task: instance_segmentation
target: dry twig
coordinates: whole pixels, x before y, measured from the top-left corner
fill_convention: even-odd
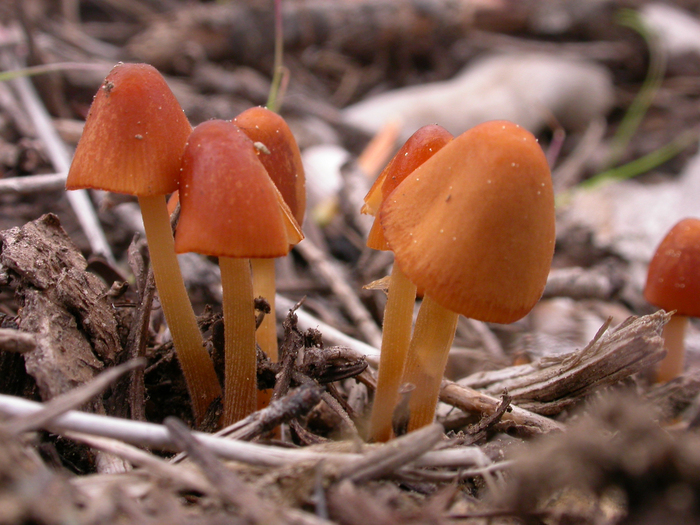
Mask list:
[[[637,318],[630,318],[611,331],[606,332],[609,322],[604,325],[593,340],[583,349],[563,355],[544,357],[533,363],[490,372],[480,372],[459,381],[461,386],[483,389],[489,394],[493,395],[507,390],[516,405],[540,414],[553,415],[577,402],[598,388],[614,384],[631,375],[646,369],[663,358],[665,352],[661,331],[670,316],[662,310],[653,314]]]

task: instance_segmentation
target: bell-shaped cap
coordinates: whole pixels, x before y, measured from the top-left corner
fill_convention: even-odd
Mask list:
[[[253,107],[243,112],[234,119],[233,123],[243,130],[254,143],[259,143],[256,149],[259,159],[265,167],[270,177],[282,195],[299,225],[303,223],[306,206],[305,175],[300,152],[296,141],[286,121],[279,115],[263,107]]]
[[[677,314],[685,316],[700,317],[700,219],[694,218],[686,218],[677,223],[668,233],[658,247],[649,265],[646,285],[644,291],[645,298],[652,304],[668,311],[677,310]]]
[[[181,107],[162,76],[155,68],[146,64],[118,64],[110,72],[94,98],[67,178],[66,189],[91,188],[140,196],[151,196],[171,193],[177,189],[181,156],[188,137],[192,129]]]
[[[417,130],[404,144],[380,174],[365,198],[365,204],[360,212],[365,214],[376,215],[382,203],[408,175],[445,145],[453,139],[452,135],[439,125],[426,125]],[[380,222],[376,219],[368,235],[367,246],[377,250],[388,250],[389,248],[384,237]]]
[[[447,309],[478,320],[501,323],[510,323],[525,316],[540,298],[545,286],[553,255],[555,236],[555,211],[550,171],[545,157],[534,136],[520,126],[504,121],[493,121],[476,126],[454,139],[410,174],[381,206],[380,218],[386,239],[402,271],[427,295]]]
[[[289,209],[257,156],[254,144],[240,128],[228,121],[212,120],[198,125],[191,134],[183,154],[179,195],[181,208],[180,218],[175,237],[175,248],[178,253],[194,252],[221,257],[244,258],[271,258],[285,256],[289,251],[290,245],[299,242],[303,236]]]

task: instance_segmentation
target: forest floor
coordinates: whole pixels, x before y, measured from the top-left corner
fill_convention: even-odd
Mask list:
[[[274,64],[275,9],[273,0],[194,1],[190,0],[16,0],[0,5],[0,524],[196,523],[395,524],[613,524],[700,523],[700,326],[692,319],[686,334],[685,373],[667,383],[654,383],[654,367],[665,354],[661,330],[671,316],[647,303],[642,294],[649,262],[665,233],[683,217],[700,217],[700,2],[689,0],[659,3],[617,0],[281,0],[285,58],[280,111],[294,133],[304,160],[307,188],[306,239],[277,264],[277,322],[282,364],[258,358],[258,386],[272,388],[283,377],[276,402],[219,435],[215,417],[196,425],[167,324],[148,280],[148,257],[137,200],[118,194],[65,192],[65,178],[94,94],[116,62],[146,62],[161,70],[193,126],[213,118],[228,119],[267,101]],[[365,440],[374,391],[390,253],[371,250],[364,243],[373,219],[359,214],[363,197],[400,144],[421,125],[439,123],[455,135],[491,118],[511,120],[534,132],[551,165],[557,208],[557,238],[553,264],[542,299],[525,318],[507,326],[460,318],[441,390],[436,423],[379,445]],[[215,259],[187,253],[179,261],[213,361],[220,367],[223,351],[220,273]]]

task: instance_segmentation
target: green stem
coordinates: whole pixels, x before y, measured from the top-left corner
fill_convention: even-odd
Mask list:
[[[611,143],[611,149],[608,161],[610,167],[618,162],[645,115],[661,85],[665,74],[667,60],[656,34],[646,25],[638,13],[631,9],[622,9],[618,15],[619,23],[636,31],[646,42],[649,52],[649,65],[646,77],[637,95],[625,114]]]
[[[275,40],[274,55],[273,76],[267,103],[266,107],[272,111],[278,112],[281,105],[279,94],[283,75],[283,52],[284,42],[283,25],[281,5],[281,0],[275,0]]]

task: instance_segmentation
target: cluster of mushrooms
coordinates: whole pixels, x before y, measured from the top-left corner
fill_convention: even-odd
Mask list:
[[[141,209],[156,285],[191,400],[196,421],[201,423],[213,401],[223,396],[214,366],[205,346],[180,271],[176,253],[194,252],[219,257],[222,278],[225,333],[225,364],[222,423],[228,425],[249,415],[258,406],[256,340],[254,298],[256,293],[274,302],[274,258],[283,256],[303,237],[300,226],[305,208],[304,176],[299,149],[284,119],[264,108],[251,108],[232,121],[210,120],[193,129],[165,80],[154,67],[144,64],[119,64],[109,73],[94,99],[67,178],[66,189],[92,188],[138,196]],[[277,358],[277,343],[274,323],[269,323],[260,329],[257,341],[272,360]],[[177,193],[181,209],[176,235],[172,233],[165,195]]]
[[[140,203],[157,289],[191,399],[196,422],[201,422],[215,399],[223,398],[222,424],[229,426],[257,409],[256,342],[272,360],[278,359],[274,315],[267,317],[256,333],[254,297],[263,296],[274,309],[275,282],[274,258],[286,255],[292,246],[304,238],[300,228],[305,212],[304,173],[297,144],[284,119],[264,108],[251,108],[231,121],[211,120],[192,128],[177,100],[158,71],[146,64],[118,64],[108,75],[94,99],[66,183],[67,189],[91,188],[136,195]],[[542,295],[553,257],[555,238],[554,196],[548,163],[534,136],[516,124],[494,120],[475,127],[455,138],[438,125],[422,127],[405,143],[371,188],[362,211],[376,216],[368,241],[369,248],[393,251],[395,260],[389,284],[378,378],[368,433],[370,441],[387,441],[394,435],[393,416],[401,390],[410,385],[408,432],[429,424],[434,418],[440,386],[459,315],[487,322],[511,323],[527,315]],[[179,269],[176,253],[194,252],[218,257],[222,277],[225,336],[225,368],[223,394],[211,359],[206,350]],[[181,205],[180,219],[173,237],[166,195]],[[646,291],[649,301],[690,316],[698,314],[658,299],[656,291]],[[413,328],[415,296],[422,295],[422,303]],[[698,289],[671,285],[676,293],[698,293]],[[669,283],[671,278],[650,276],[650,283]],[[700,220],[682,228],[700,231]],[[671,264],[652,262],[652,268]],[[695,240],[696,258],[700,252]]]

